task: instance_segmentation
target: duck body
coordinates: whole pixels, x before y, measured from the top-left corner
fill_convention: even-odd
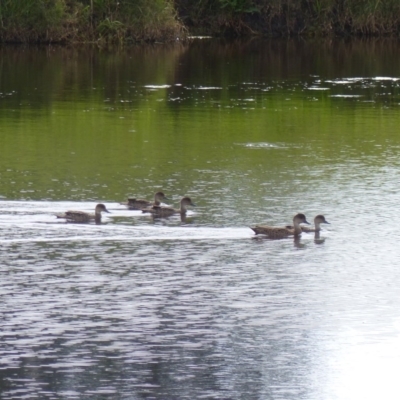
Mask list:
[[[181,215],[185,215],[187,211],[187,206],[195,206],[195,205],[191,200],[189,197],[183,197],[180,202],[180,208],[178,209],[170,207],[165,207],[158,205],[154,205],[150,207],[143,209],[142,210],[143,213],[149,213],[153,215],[155,217],[168,217],[174,215],[180,214]]]
[[[308,233],[319,232],[322,230],[320,224],[324,223],[326,224],[330,224],[325,218],[323,215],[317,215],[314,219],[314,228],[301,226],[302,232]],[[286,226],[286,228],[294,229],[293,228],[293,226]]]
[[[285,238],[291,236],[297,236],[301,235],[302,231],[301,223],[309,224],[306,219],[304,214],[299,213],[294,216],[293,221],[293,226],[278,227],[265,225],[259,225],[250,228],[257,234],[263,234],[267,236],[272,239],[276,239]]]
[[[147,207],[150,207],[153,203],[151,201],[143,200],[145,199],[128,198],[126,203],[121,203],[122,205],[126,205],[128,209],[135,210],[140,210]],[[155,203],[154,204],[158,204],[156,203]]]
[[[67,211],[64,213],[56,214],[56,218],[66,219],[67,222],[82,223],[88,223],[93,220],[97,223],[101,223],[101,212],[105,212],[109,213],[104,204],[101,203],[96,205],[94,214],[81,211],[71,210]]]
[[[127,202],[120,203],[121,205],[125,205],[129,208],[127,209],[136,210],[140,210],[153,206],[160,206],[160,205],[163,200],[167,200],[167,198],[164,194],[163,192],[156,192],[154,196],[154,202],[142,199],[130,198],[127,199]]]

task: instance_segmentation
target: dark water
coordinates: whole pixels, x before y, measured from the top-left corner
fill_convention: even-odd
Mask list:
[[[395,41],[332,42],[256,41],[229,43],[206,40],[166,47],[127,48],[119,51],[54,48],[0,48],[0,295],[0,398],[5,399],[339,399],[399,399],[397,372],[400,365],[399,256],[397,225],[399,199],[400,47]],[[305,212],[309,221],[322,212],[330,222],[318,238],[304,233],[300,239],[270,240],[255,236],[248,227],[256,223],[288,225],[296,212]],[[189,195],[196,204],[183,222],[179,217],[157,220],[118,204],[129,196],[150,198],[161,188],[169,198],[168,204],[177,205],[182,195]],[[92,212],[97,202],[104,202],[111,213],[103,216],[102,224],[67,224],[53,215],[71,208]]]

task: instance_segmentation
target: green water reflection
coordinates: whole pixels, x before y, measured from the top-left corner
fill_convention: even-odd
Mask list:
[[[280,195],[289,195],[298,172],[312,166],[343,164],[354,158],[378,165],[385,163],[399,143],[398,132],[400,99],[399,70],[400,55],[398,43],[393,41],[339,42],[256,41],[233,43],[214,41],[197,41],[170,47],[146,47],[109,51],[92,49],[38,48],[2,48],[0,70],[0,195],[6,199],[99,200],[120,201],[130,194],[150,197],[158,187],[175,195],[191,194],[210,202],[215,195],[231,197],[240,190],[247,192],[247,200],[256,202],[265,194],[259,187],[269,182],[269,190],[279,187]],[[322,178],[329,178],[329,168],[321,169]]]

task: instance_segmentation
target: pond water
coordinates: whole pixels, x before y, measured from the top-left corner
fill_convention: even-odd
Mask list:
[[[330,399],[399,399],[400,391],[397,374],[400,367],[400,255],[395,224],[398,217],[400,166],[400,43],[395,41],[247,41],[230,43],[213,40],[198,40],[191,43],[115,50],[7,47],[0,48],[0,308],[0,398],[5,399]],[[329,222],[318,237],[304,232],[300,239],[271,240],[254,234],[249,227],[258,223],[287,226],[297,212],[304,212],[311,223],[316,214],[324,214]],[[160,189],[168,196],[167,204],[177,206],[182,196],[189,195],[197,206],[190,209],[186,218],[155,219],[119,204],[129,197],[151,198]],[[100,201],[110,209],[99,224],[69,224],[54,215],[72,208],[92,212]]]

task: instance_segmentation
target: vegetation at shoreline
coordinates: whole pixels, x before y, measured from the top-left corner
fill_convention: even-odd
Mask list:
[[[185,30],[182,24],[178,20],[172,0],[32,0],[0,0],[0,42],[24,42],[43,43],[58,42],[66,43],[75,42],[92,42],[103,43],[129,41],[155,41],[159,40],[168,41],[184,36]]]
[[[202,33],[211,33],[219,35],[237,35],[262,34],[268,36],[291,36],[295,35],[312,36],[338,35],[343,36],[392,36],[400,34],[400,2],[396,0],[253,0],[203,0],[195,3],[190,0],[176,0],[176,4],[183,21],[189,29],[193,29]]]
[[[115,43],[145,41],[170,41],[185,37],[187,32],[223,36],[263,35],[268,36],[326,36],[330,35],[351,36],[397,36],[400,32],[400,2],[396,0],[203,0],[196,1],[187,0],[0,0],[0,42],[10,42],[49,43],[53,42],[70,43],[76,42]]]

